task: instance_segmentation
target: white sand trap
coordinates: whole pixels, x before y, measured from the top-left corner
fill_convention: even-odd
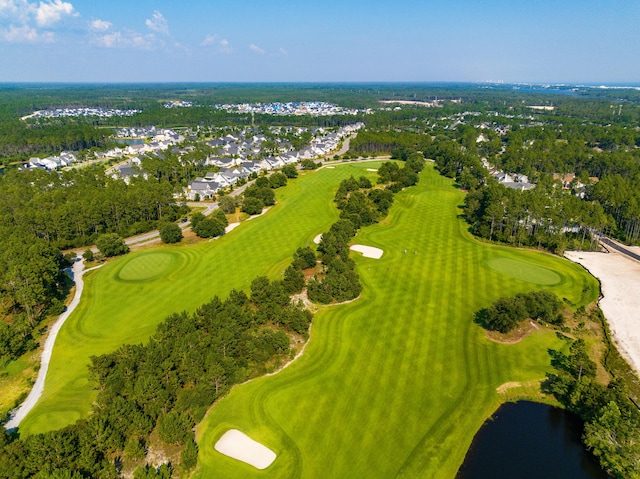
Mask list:
[[[590,273],[600,280],[603,297],[599,303],[612,332],[614,340],[621,354],[625,356],[638,375],[640,375],[640,313],[640,294],[640,264],[618,253],[582,252],[569,251],[565,253],[565,257],[584,266]]]
[[[321,240],[323,235],[322,234],[318,234],[313,240],[314,243],[316,244],[320,244]]]
[[[366,171],[375,172],[379,171],[377,170],[379,169],[371,168],[367,168]]]
[[[335,169],[335,167],[333,166],[326,166],[327,169]]]
[[[218,452],[251,465],[259,469],[264,469],[271,465],[277,456],[273,451],[250,438],[239,430],[231,429],[224,434],[217,442],[214,447]]]
[[[380,259],[383,254],[383,250],[378,248],[369,246],[361,245],[356,244],[351,246],[350,249],[358,252],[362,253],[364,257],[376,259]]]
[[[239,222],[235,222],[228,225],[225,229],[225,233],[228,233],[232,231],[241,224]]]

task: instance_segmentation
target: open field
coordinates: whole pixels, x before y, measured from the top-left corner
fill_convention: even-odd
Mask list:
[[[339,168],[326,170],[303,176],[277,192],[279,203],[266,214],[242,225],[228,235],[212,241],[189,246],[173,245],[142,250],[117,259],[86,276],[84,295],[80,304],[61,329],[54,350],[42,398],[20,425],[21,434],[26,435],[59,428],[87,415],[95,394],[89,382],[87,368],[91,356],[113,351],[123,343],[143,343],[153,332],[157,324],[171,313],[184,310],[192,311],[216,295],[223,297],[233,288],[247,290],[252,279],[259,274],[278,277],[290,262],[297,247],[311,244],[312,239],[330,226],[337,216],[332,200],[337,184],[346,177],[363,174],[364,165],[344,165]]]
[[[359,231],[356,242],[381,248],[385,253],[378,261],[353,254],[364,286],[360,299],[344,305],[323,308],[314,319],[311,339],[303,356],[276,376],[264,377],[238,387],[211,409],[197,430],[199,465],[195,478],[222,477],[228,478],[407,477],[453,478],[475,433],[505,395],[497,389],[506,383],[532,385],[550,370],[548,348],[563,349],[566,345],[551,331],[539,329],[515,345],[491,343],[472,319],[474,312],[502,296],[544,287],[576,306],[596,300],[598,283],[581,268],[559,257],[476,242],[466,231],[466,225],[457,217],[464,194],[428,166],[421,176],[421,184],[398,195],[386,222]],[[263,472],[214,451],[214,445],[224,432],[235,427],[275,452],[278,459]]]

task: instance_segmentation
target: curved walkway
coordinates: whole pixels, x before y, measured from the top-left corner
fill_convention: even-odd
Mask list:
[[[42,394],[55,340],[63,324],[79,304],[83,289],[84,284],[82,276],[86,272],[100,267],[101,265],[89,269],[85,271],[83,258],[78,255],[72,267],[73,277],[76,287],[74,296],[71,302],[63,314],[59,316],[52,328],[45,342],[41,358],[41,364],[36,381],[25,401],[13,412],[9,420],[4,426],[8,430],[17,428],[22,421],[35,405]]]

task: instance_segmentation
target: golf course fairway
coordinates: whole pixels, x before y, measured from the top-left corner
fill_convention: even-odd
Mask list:
[[[359,176],[364,174],[374,180],[377,174],[365,171],[365,166],[379,163],[366,163],[362,165],[343,165],[334,169],[325,169],[302,176],[277,192],[278,203],[265,214],[243,224],[227,235],[215,240],[192,245],[166,245],[134,252],[110,262],[103,267],[86,275],[84,292],[80,304],[61,329],[55,345],[42,397],[20,425],[20,432],[23,436],[61,428],[87,416],[96,394],[87,369],[91,357],[113,351],[125,343],[134,344],[145,342],[159,323],[171,313],[194,310],[217,295],[224,298],[232,288],[248,291],[251,280],[260,275],[281,278],[282,272],[291,262],[294,251],[300,246],[311,245],[314,237],[327,229],[339,216],[332,200],[340,181],[352,175]]]
[[[567,346],[551,331],[540,328],[515,345],[498,344],[487,339],[482,328],[473,322],[473,313],[499,297],[542,288],[549,289],[574,307],[594,301],[598,293],[597,281],[576,265],[552,255],[480,243],[471,237],[459,216],[464,194],[428,164],[418,185],[399,193],[384,223],[361,229],[353,242],[383,249],[384,255],[374,260],[353,252],[364,288],[360,298],[350,303],[323,308],[314,318],[311,337],[304,354],[282,372],[235,387],[230,394],[213,406],[197,429],[200,462],[193,476],[199,478],[381,478],[412,477],[453,479],[476,432],[502,400],[496,389],[506,382],[529,382],[542,379],[550,368],[549,348],[563,349]],[[238,429],[276,453],[277,459],[262,471],[215,451],[214,444],[228,429]],[[314,238],[311,230],[302,238]],[[344,164],[331,171],[340,172]]]

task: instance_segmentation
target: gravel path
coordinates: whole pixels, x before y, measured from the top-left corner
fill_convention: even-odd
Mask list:
[[[31,391],[25,400],[12,414],[10,420],[3,426],[8,430],[16,428],[31,410],[35,405],[42,394],[55,340],[63,324],[80,302],[84,284],[82,276],[85,272],[84,267],[84,261],[80,255],[75,261],[72,267],[73,277],[76,287],[74,296],[71,302],[65,311],[55,322],[45,342],[41,358],[41,364],[36,381]],[[103,265],[100,265],[87,271],[98,268]]]

